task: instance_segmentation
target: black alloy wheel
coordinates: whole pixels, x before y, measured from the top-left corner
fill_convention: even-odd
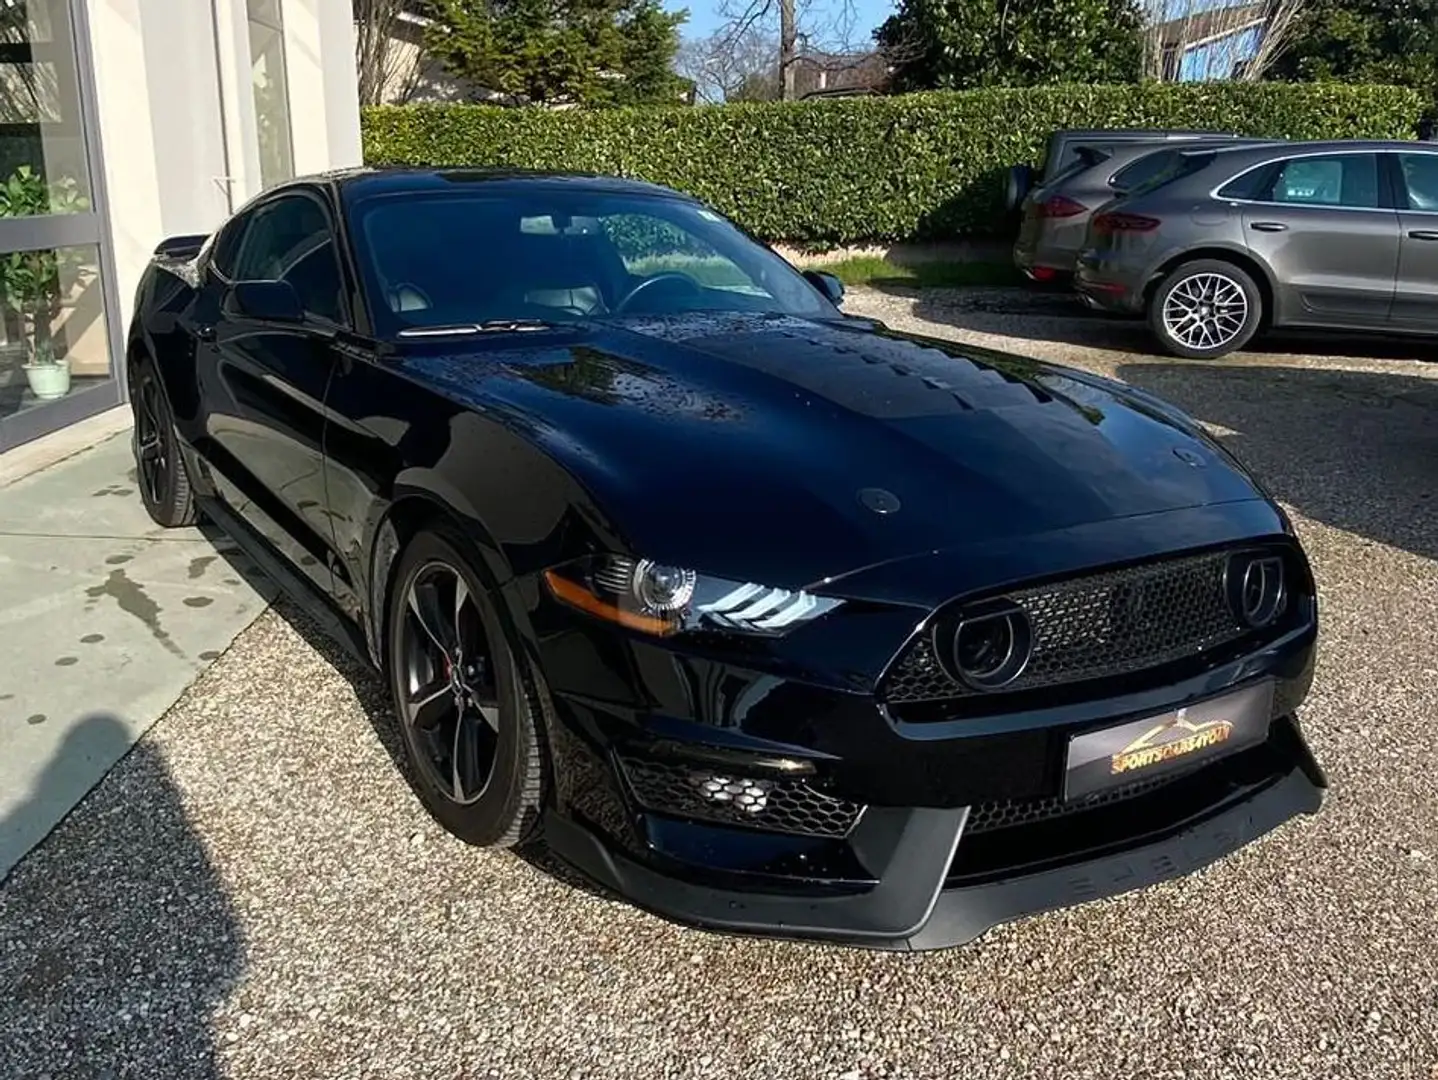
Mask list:
[[[152,520],[165,527],[179,527],[193,524],[198,518],[186,465],[181,456],[170,407],[153,364],[146,358],[131,368],[131,401],[134,420],[133,445],[137,477],[143,503]]]
[[[427,531],[416,536],[401,557],[389,606],[389,677],[414,788],[432,815],[452,833],[475,845],[511,846],[532,837],[542,791],[541,760],[530,697],[497,613],[458,538]]]

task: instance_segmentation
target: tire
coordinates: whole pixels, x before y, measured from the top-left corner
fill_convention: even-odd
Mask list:
[[[515,847],[536,839],[544,790],[543,760],[536,720],[536,698],[465,541],[448,528],[417,533],[398,559],[386,610],[386,670],[412,788],[433,818],[456,837],[476,846]],[[457,583],[462,583],[466,599],[456,604]],[[431,702],[418,710],[415,701]]]
[[[134,421],[132,448],[136,463],[136,477],[146,511],[157,524],[166,527],[182,527],[194,524],[198,518],[191,482],[175,430],[173,414],[155,365],[146,357],[131,367],[131,402]]]
[[[1172,355],[1192,359],[1217,359],[1242,348],[1256,335],[1264,316],[1262,294],[1252,277],[1240,267],[1226,261],[1205,259],[1184,263],[1173,270],[1162,280],[1149,301],[1148,316],[1150,327],[1164,349]],[[1185,309],[1193,311],[1185,331],[1182,317]]]

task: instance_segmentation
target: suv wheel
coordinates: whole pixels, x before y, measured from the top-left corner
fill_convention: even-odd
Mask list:
[[[1151,328],[1167,351],[1174,355],[1192,359],[1215,359],[1240,349],[1250,341],[1259,328],[1263,316],[1262,295],[1252,277],[1238,266],[1219,260],[1196,260],[1178,266],[1162,280],[1149,302],[1148,316]]]

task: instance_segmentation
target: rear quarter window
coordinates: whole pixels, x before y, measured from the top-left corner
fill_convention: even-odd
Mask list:
[[[1214,162],[1216,156],[1215,152],[1192,152],[1174,151],[1164,168],[1127,190],[1125,194],[1129,196],[1148,194],[1176,181],[1204,170]]]

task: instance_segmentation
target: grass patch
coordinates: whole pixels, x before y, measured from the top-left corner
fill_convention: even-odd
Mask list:
[[[922,262],[911,265],[900,265],[880,256],[859,256],[839,261],[805,267],[834,274],[846,285],[880,287],[891,285],[923,288],[934,287],[1010,286],[1021,283],[1022,277],[1011,264],[991,262],[944,261]]]

